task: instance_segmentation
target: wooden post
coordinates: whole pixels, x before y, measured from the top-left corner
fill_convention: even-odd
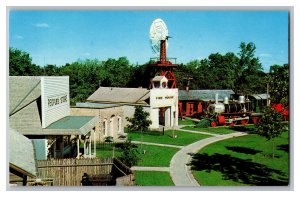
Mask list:
[[[23,178],[22,185],[25,186],[27,185],[27,175],[24,175],[23,173]]]
[[[84,138],[84,158],[86,155],[86,138]]]
[[[79,156],[80,152],[80,142],[79,144],[80,135],[78,135],[77,142],[77,158],[79,158],[80,154]]]
[[[93,137],[94,141],[94,156],[96,159],[96,132],[95,128],[93,129],[94,133]]]
[[[91,138],[91,134],[90,133],[89,142],[89,158],[91,158],[91,142],[92,142]]]

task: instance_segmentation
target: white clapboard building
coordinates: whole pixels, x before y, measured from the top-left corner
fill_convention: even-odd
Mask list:
[[[98,121],[98,117],[92,116],[70,116],[70,109],[69,82],[69,76],[57,76],[53,77],[41,76],[9,76],[9,127],[17,131],[32,140],[34,144],[37,160],[43,160],[48,158],[85,157],[95,157],[96,153],[95,134],[95,126]],[[80,150],[80,143],[84,143],[83,150]],[[13,147],[13,144],[8,145]]]

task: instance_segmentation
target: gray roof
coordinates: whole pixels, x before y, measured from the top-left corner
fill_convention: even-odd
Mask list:
[[[270,99],[270,95],[265,93],[266,94],[252,94],[248,96],[252,96],[256,99],[262,100],[261,99],[265,100],[269,97]]]
[[[100,87],[86,100],[89,102],[110,103],[147,103],[144,101],[150,97],[150,90],[143,88],[128,88],[108,87]]]
[[[164,76],[156,76],[151,80],[154,81],[161,81],[162,79],[167,80],[169,80]]]
[[[80,108],[96,108],[98,109],[109,108],[123,106],[119,104],[102,103],[91,103],[88,102],[84,103],[76,103],[76,106],[73,107]]]
[[[85,135],[94,128],[99,121],[99,118],[94,116],[67,116],[51,124],[45,129],[44,128],[42,134],[49,135]]]
[[[36,164],[34,152],[34,148],[31,140],[30,140],[15,130],[10,128],[9,129],[9,161],[10,167],[26,175],[31,177],[35,177],[37,173],[36,168]]]
[[[36,100],[25,107],[21,110],[15,113],[9,117],[9,125],[11,128],[16,129],[16,130],[24,135],[41,135],[42,133],[42,126],[41,115],[39,107],[39,106]]]
[[[228,97],[229,98],[231,94],[235,94],[233,90],[188,90],[190,91],[183,90],[179,90],[179,100],[184,101],[184,100],[189,101],[195,100],[208,101],[214,101],[216,93],[218,93],[218,99],[219,101],[223,101],[224,97]]]
[[[9,115],[10,115],[21,109],[25,106],[37,99],[37,98],[41,96],[41,84],[40,86],[41,77],[27,76],[10,76],[9,79]]]

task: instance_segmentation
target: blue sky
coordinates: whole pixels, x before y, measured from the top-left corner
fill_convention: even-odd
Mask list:
[[[94,59],[105,60],[109,58],[127,57],[131,63],[143,64],[155,56],[150,48],[149,31],[152,21],[157,18],[163,19],[167,25],[171,39],[169,40],[168,57],[177,57],[177,63],[185,63],[193,60],[206,58],[212,53],[219,53],[224,54],[228,52],[238,53],[240,42],[254,42],[257,48],[255,54],[260,60],[265,71],[269,70],[269,65],[288,63],[288,11],[282,11],[189,11],[114,11],[65,11],[61,10],[27,11],[11,10],[9,16],[9,46],[23,50],[30,54],[34,63],[42,66],[46,64],[54,64],[58,66],[73,62],[79,59]]]

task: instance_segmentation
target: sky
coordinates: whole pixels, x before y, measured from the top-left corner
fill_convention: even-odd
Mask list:
[[[156,10],[142,11],[123,10],[119,11],[73,10],[9,10],[9,46],[20,49],[30,54],[33,63],[41,66],[51,64],[59,66],[79,60],[94,59],[105,60],[109,58],[117,58],[126,56],[132,64],[142,64],[148,62],[150,58],[155,56],[151,49],[149,37],[149,32],[152,21],[157,18],[161,18],[167,25],[170,38],[168,43],[167,56],[173,58],[177,58],[176,63],[186,63],[193,60],[200,60],[206,58],[212,53],[226,54],[228,52],[238,53],[240,42],[253,42],[256,47],[255,56],[259,58],[264,70],[268,73],[270,65],[288,63],[289,31],[289,11],[223,11],[219,10],[211,11],[192,10],[169,11],[165,10],[161,11]]]

